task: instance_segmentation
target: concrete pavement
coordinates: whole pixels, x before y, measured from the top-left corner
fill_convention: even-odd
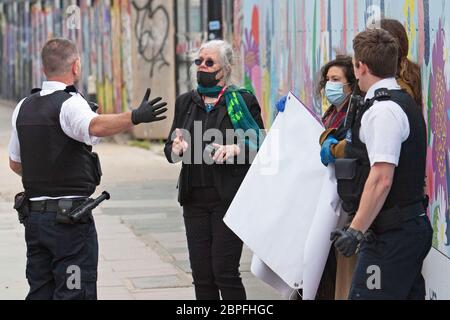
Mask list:
[[[178,299],[195,299],[194,295],[181,209],[176,200],[176,182],[180,168],[167,163],[161,152],[161,146],[154,146],[150,151],[109,142],[104,142],[95,148],[101,158],[104,177],[97,193],[106,190],[111,193],[112,199],[102,204],[95,212],[97,230],[99,238],[99,266],[98,299],[128,300]],[[7,148],[10,131],[10,119],[13,106],[0,100],[0,287],[0,299],[23,299],[27,292],[27,283],[25,277],[26,251],[22,226],[18,222],[12,207],[13,196],[22,189],[20,179],[9,170]],[[257,279],[249,271],[252,252],[245,248],[241,262],[241,270],[249,299],[280,299],[278,293]]]

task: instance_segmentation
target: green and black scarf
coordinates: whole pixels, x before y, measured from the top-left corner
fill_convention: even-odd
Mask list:
[[[243,142],[253,150],[259,150],[264,138],[263,132],[251,114],[241,94],[245,92],[252,94],[249,90],[244,89],[233,86],[229,86],[224,93],[228,115],[241,142]],[[223,87],[216,86],[216,87],[209,88],[198,86],[198,92],[203,95],[210,97],[217,97],[223,89]]]

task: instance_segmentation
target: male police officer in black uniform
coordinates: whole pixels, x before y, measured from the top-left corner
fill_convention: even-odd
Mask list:
[[[336,176],[338,180],[338,191],[343,201],[343,209],[355,216],[349,228],[333,232],[331,236],[337,249],[345,256],[353,256],[359,247],[359,254],[349,299],[425,299],[425,284],[421,271],[423,262],[431,247],[432,229],[426,213],[426,204],[424,200],[424,189],[426,158],[426,129],[421,109],[407,93],[401,90],[395,79],[396,72],[398,43],[388,32],[379,29],[363,31],[354,39],[354,66],[361,90],[367,93],[364,106],[360,107],[353,124],[347,135],[346,159],[336,161]]]
[[[74,43],[64,39],[54,39],[47,42],[42,51],[43,70],[48,80],[43,83],[42,90],[34,90],[32,94],[20,102],[14,111],[12,124],[13,128],[9,149],[11,170],[22,176],[25,194],[16,205],[25,226],[25,235],[27,247],[27,262],[26,273],[30,288],[27,299],[97,299],[96,286],[98,258],[98,241],[92,213],[75,223],[67,216],[94,193],[96,186],[100,183],[101,171],[97,155],[92,152],[92,146],[98,142],[99,138],[112,135],[129,129],[134,125],[162,120],[166,117],[161,115],[167,110],[164,103],[157,104],[161,98],[148,102],[150,91],[148,90],[141,105],[131,112],[111,115],[99,115],[92,110],[90,104],[78,93],[73,85],[79,81],[81,73],[80,56]],[[78,282],[70,277],[78,272],[79,278]]]

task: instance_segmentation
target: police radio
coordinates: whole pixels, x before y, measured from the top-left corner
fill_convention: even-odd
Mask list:
[[[362,109],[365,103],[365,101],[364,97],[359,94],[358,94],[360,90],[359,89],[358,84],[356,84],[349,101],[349,105],[348,105],[346,117],[344,122],[344,126],[345,130],[351,129],[353,127],[358,111]]]

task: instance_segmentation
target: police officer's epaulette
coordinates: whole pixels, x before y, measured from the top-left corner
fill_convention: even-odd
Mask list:
[[[77,88],[73,85],[70,85],[65,88],[64,92],[69,93],[77,93],[81,95],[88,103],[90,107],[93,112],[97,112],[97,111],[99,108],[98,104],[94,102],[88,101],[82,94],[78,92]]]
[[[68,86],[64,89],[64,92],[69,93],[78,93],[78,91],[76,87],[72,85]]]
[[[31,95],[32,95],[41,91],[43,90],[40,88],[33,88],[31,91]]]
[[[90,107],[93,112],[97,112],[99,108],[98,104],[94,102],[90,101],[88,101],[88,103]]]
[[[376,90],[374,94],[374,100],[389,100],[391,97],[389,90],[386,88],[381,88],[377,90]]]

